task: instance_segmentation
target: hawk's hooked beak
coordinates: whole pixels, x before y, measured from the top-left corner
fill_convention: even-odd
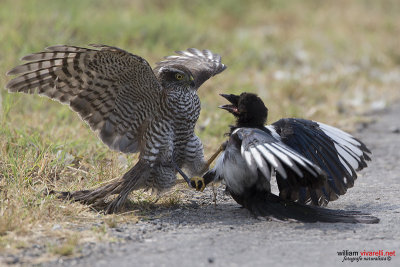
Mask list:
[[[233,104],[222,105],[218,108],[224,109],[235,115],[239,113],[238,108],[238,106],[239,96],[231,94],[220,94],[220,96],[221,96],[228,100],[228,101]]]
[[[189,80],[190,78],[190,85],[191,87],[195,87],[195,83],[194,79],[192,75],[191,74]]]

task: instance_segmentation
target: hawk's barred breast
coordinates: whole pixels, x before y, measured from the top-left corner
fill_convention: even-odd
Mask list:
[[[10,92],[37,93],[70,106],[90,127],[106,145],[112,149],[126,153],[140,152],[139,162],[116,183],[90,191],[78,191],[72,194],[75,199],[88,203],[97,203],[111,194],[119,193],[121,195],[107,208],[111,213],[123,203],[130,191],[142,187],[162,190],[171,187],[176,179],[176,166],[186,166],[190,172],[199,175],[204,165],[203,148],[199,138],[194,134],[194,128],[200,113],[200,101],[197,95],[198,88],[209,78],[223,71],[226,67],[221,61],[221,57],[208,50],[189,49],[185,51],[178,51],[177,55],[167,57],[153,70],[145,59],[118,48],[104,45],[91,45],[95,48],[86,48],[63,45],[47,47],[43,52],[35,53],[21,58],[29,62],[9,70],[8,75],[19,75],[6,85]]]

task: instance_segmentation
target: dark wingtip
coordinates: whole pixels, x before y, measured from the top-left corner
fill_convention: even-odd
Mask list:
[[[12,69],[6,72],[6,76],[9,76],[14,75],[15,71],[15,68]]]
[[[356,217],[357,223],[370,224],[378,224],[380,221],[380,219],[374,216],[368,215],[366,214],[358,217]]]
[[[72,195],[71,192],[65,191],[59,191],[51,190],[46,193],[46,194],[51,195],[57,195],[55,196],[59,199],[68,200],[72,199]]]
[[[253,194],[251,198],[246,200],[247,208],[258,216],[271,216],[283,220],[293,219],[298,221],[312,223],[316,222],[335,223],[349,223],[376,224],[380,222],[380,219],[376,217],[362,212],[356,211],[333,210],[314,206],[306,205],[295,202],[289,200],[285,200],[273,194],[264,192],[259,192]]]

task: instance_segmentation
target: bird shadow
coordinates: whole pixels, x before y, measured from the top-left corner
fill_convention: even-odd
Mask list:
[[[193,200],[172,205],[163,203],[151,203],[135,202],[131,201],[126,207],[126,211],[136,211],[139,217],[145,221],[152,221],[156,220],[166,224],[177,225],[184,224],[194,227],[208,225],[225,225],[227,230],[232,229],[238,226],[249,225],[261,225],[267,229],[271,229],[279,225],[283,225],[289,228],[302,230],[313,229],[318,229],[322,231],[346,231],[353,232],[368,226],[361,223],[356,224],[348,223],[327,223],[321,222],[311,223],[307,223],[294,220],[280,220],[273,217],[257,217],[249,211],[232,200],[224,200],[214,205],[211,198],[207,202],[203,199],[199,201]],[[348,210],[359,210],[363,213],[368,213],[372,210],[376,210],[372,207],[359,207],[352,204]]]

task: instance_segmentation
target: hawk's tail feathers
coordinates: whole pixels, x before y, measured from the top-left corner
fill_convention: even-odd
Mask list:
[[[90,205],[95,208],[100,209],[105,209],[105,213],[109,214],[117,212],[125,203],[127,198],[132,191],[141,188],[144,180],[147,176],[149,168],[146,168],[145,164],[140,161],[122,177],[115,181],[92,190],[83,190],[71,192],[61,192],[51,191],[52,194],[57,194],[60,199],[71,199],[75,201]],[[118,193],[118,196],[110,202],[108,204],[107,200],[110,196]]]

